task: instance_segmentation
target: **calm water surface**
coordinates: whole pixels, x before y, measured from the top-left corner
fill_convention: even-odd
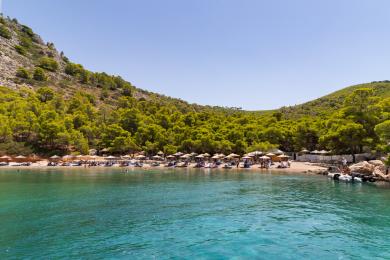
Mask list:
[[[390,258],[390,189],[365,185],[353,185],[333,182],[322,176],[290,175],[226,171],[211,172],[202,170],[132,171],[125,173],[120,169],[96,169],[88,170],[1,170],[0,175],[0,259],[17,259],[24,258],[43,259],[76,258],[93,259],[97,258],[126,259],[191,259],[195,258],[216,259],[236,258],[245,259],[357,259]]]

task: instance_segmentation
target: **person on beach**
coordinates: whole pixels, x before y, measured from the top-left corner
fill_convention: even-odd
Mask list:
[[[342,168],[341,166],[342,170],[343,171],[344,171],[348,168],[347,163],[347,161],[345,157],[343,157],[341,161]]]

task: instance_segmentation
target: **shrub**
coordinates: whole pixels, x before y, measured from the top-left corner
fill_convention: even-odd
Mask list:
[[[19,41],[21,46],[27,48],[27,49],[31,47],[32,43],[31,39],[26,37],[22,37],[24,36],[20,37]]]
[[[92,73],[86,70],[82,70],[80,74],[80,81],[81,83],[86,84],[90,83],[91,77],[91,75]]]
[[[11,38],[11,34],[9,30],[3,25],[0,25],[0,36],[5,37],[3,38],[9,39]]]
[[[17,45],[14,47],[17,52],[22,55],[25,56],[27,53],[26,49],[22,46],[18,45]]]
[[[31,39],[34,35],[34,33],[32,29],[27,26],[23,25],[22,28],[22,32],[23,32],[29,36]]]
[[[46,76],[44,71],[43,69],[38,67],[39,68],[35,68],[33,75],[33,78],[38,81],[45,81],[47,80],[47,76]]]
[[[65,68],[65,73],[69,75],[74,76],[81,73],[84,70],[82,66],[83,65],[71,63],[68,63]]]
[[[65,56],[62,56],[62,60],[67,63],[69,62],[69,58]]]
[[[55,48],[54,43],[49,42],[48,41],[47,46],[50,50],[55,50]]]
[[[39,64],[38,66],[44,69],[54,72],[58,69],[58,63],[53,59],[49,57],[44,57],[40,59]]]
[[[103,88],[101,92],[100,99],[103,100],[104,100],[109,97],[109,90],[107,88]]]
[[[133,92],[133,89],[131,85],[126,85],[124,86],[123,86],[122,90],[122,94],[125,96],[131,97]]]
[[[25,68],[22,67],[18,68],[18,69],[16,73],[16,76],[20,78],[26,79],[30,79],[31,78],[30,74]]]
[[[51,88],[47,87],[42,87],[37,90],[37,94],[40,101],[43,102],[48,102],[46,101],[54,100],[53,99],[55,95],[54,91]]]

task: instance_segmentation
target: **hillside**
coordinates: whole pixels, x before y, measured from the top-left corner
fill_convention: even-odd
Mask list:
[[[308,115],[313,116],[326,116],[341,108],[346,97],[352,93],[356,90],[360,88],[368,88],[373,90],[375,96],[382,98],[386,98],[390,97],[390,81],[378,81],[380,82],[375,82],[363,84],[347,87],[345,88],[312,101],[303,104],[290,107],[284,107],[280,109],[288,118],[297,118]]]
[[[327,149],[336,152],[356,152],[366,150],[382,150],[387,140],[390,88],[390,82],[376,82],[349,87],[326,96],[301,105],[286,107],[271,111],[246,112],[236,108],[226,108],[198,105],[139,89],[120,77],[89,71],[81,65],[72,63],[63,52],[57,51],[53,43],[46,43],[27,26],[19,24],[16,20],[0,19],[0,87],[0,142],[0,154],[38,153],[42,155],[72,153],[87,153],[89,149],[107,150],[111,153],[128,153],[142,150],[151,154],[161,150],[168,154],[178,151],[189,152],[228,153],[233,152],[242,154],[252,150],[266,150],[277,147],[286,151],[297,151],[303,148],[312,149]]]

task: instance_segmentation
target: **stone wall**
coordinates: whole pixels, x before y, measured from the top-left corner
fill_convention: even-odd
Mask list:
[[[318,163],[340,163],[344,157],[346,159],[348,163],[353,163],[353,156],[351,155],[324,155],[308,154],[305,154],[301,155],[297,155],[296,160],[297,161],[309,162]],[[364,153],[362,154],[355,154],[355,162],[359,162],[369,160],[375,159],[375,155],[374,155],[370,153]]]

